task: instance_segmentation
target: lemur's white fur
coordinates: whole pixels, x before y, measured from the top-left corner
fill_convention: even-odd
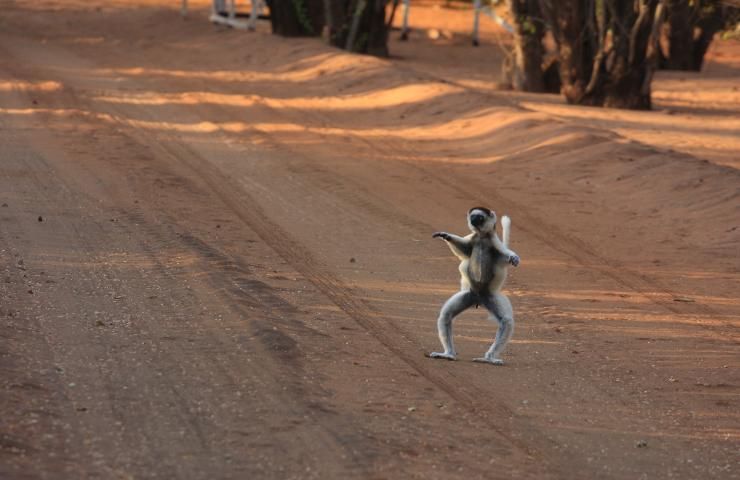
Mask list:
[[[444,232],[435,233],[433,237],[441,237],[446,241],[451,250],[461,261],[459,268],[461,275],[461,291],[452,296],[442,307],[438,320],[439,337],[445,352],[432,352],[429,357],[456,360],[456,354],[452,340],[452,319],[470,306],[481,304],[489,310],[491,320],[496,321],[499,325],[495,341],[484,356],[474,360],[499,365],[504,363],[499,357],[512,334],[514,324],[513,311],[510,301],[501,291],[506,279],[509,263],[515,266],[519,264],[519,256],[508,248],[510,239],[511,221],[507,215],[501,218],[503,242],[495,232],[496,213],[479,206],[468,211],[468,225],[472,233],[465,237],[461,237]],[[479,278],[471,278],[471,272]],[[474,218],[479,225],[473,224]]]

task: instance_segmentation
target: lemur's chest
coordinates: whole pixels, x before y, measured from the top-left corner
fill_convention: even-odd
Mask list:
[[[496,266],[502,258],[502,254],[494,247],[490,239],[483,238],[474,244],[467,267],[467,274],[473,287],[485,287],[493,281],[496,273]]]

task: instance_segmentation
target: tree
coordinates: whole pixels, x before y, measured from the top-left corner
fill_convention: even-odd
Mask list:
[[[273,33],[285,36],[321,36],[324,26],[328,27],[328,40],[330,44],[349,51],[380,56],[388,56],[387,42],[390,25],[386,21],[386,8],[387,0],[268,0]]]
[[[326,22],[328,26],[330,44],[349,51],[385,57],[389,55],[387,44],[389,28],[389,23],[386,23],[386,8],[387,0],[324,0],[327,16]]]
[[[324,6],[322,0],[267,0],[270,11],[270,19],[273,33],[285,36],[320,36],[324,26]]]
[[[666,38],[668,46],[668,52],[666,56],[661,59],[661,66],[668,69],[687,70],[692,69],[693,62],[692,55],[694,39],[693,28],[691,20],[691,10],[688,0],[666,0],[665,4],[666,10]]]
[[[737,21],[738,8],[726,4],[720,0],[665,0],[666,14],[665,30],[666,50],[665,54],[661,59],[661,68],[677,70],[691,70],[698,71],[702,68],[704,57],[716,33]]]
[[[659,0],[541,0],[540,5],[543,17],[552,30],[557,49],[560,77],[562,84],[561,91],[569,103],[587,105],[637,109],[647,109],[651,108],[650,87],[655,63],[648,53],[657,51],[656,16]]]
[[[546,58],[547,54],[543,41],[548,30],[541,12],[540,0],[507,0],[514,28],[513,51],[506,59],[503,66],[503,77],[515,90],[539,93],[541,92],[560,93],[561,84],[558,71],[558,63],[556,58]]]
[[[515,90],[534,92],[545,92],[545,87],[543,67],[543,46],[542,42],[545,32],[545,28],[540,9],[539,0],[509,0],[509,6],[514,25],[514,54],[509,66],[512,86]]]

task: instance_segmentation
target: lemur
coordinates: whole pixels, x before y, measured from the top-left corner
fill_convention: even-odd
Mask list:
[[[461,275],[461,291],[449,298],[442,307],[437,321],[439,337],[445,352],[432,352],[429,357],[455,360],[457,355],[453,345],[452,324],[454,317],[473,306],[483,305],[490,313],[490,319],[498,322],[498,328],[494,342],[483,357],[473,360],[501,366],[505,362],[499,357],[512,335],[514,325],[513,310],[509,299],[500,292],[507,275],[508,265],[519,266],[520,258],[516,253],[508,248],[511,222],[507,215],[501,218],[503,243],[497,235],[495,229],[497,218],[495,212],[483,207],[476,207],[469,210],[467,217],[469,227],[472,233],[464,237],[444,232],[435,232],[432,238],[443,238],[451,250],[461,261],[459,268]]]

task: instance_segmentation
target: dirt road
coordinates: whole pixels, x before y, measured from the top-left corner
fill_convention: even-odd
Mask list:
[[[740,286],[740,173],[732,166],[733,118],[716,127],[729,144],[719,155],[705,158],[659,149],[660,130],[642,144],[563,106],[550,113],[506,92],[485,91],[440,75],[422,56],[385,61],[343,54],[312,40],[284,39],[217,28],[204,21],[205,2],[196,2],[190,19],[180,20],[175,3],[161,0],[114,0],[92,8],[87,1],[0,2],[0,380],[0,478],[273,478],[277,479],[536,478],[740,478],[739,366]],[[481,311],[466,312],[456,323],[460,362],[434,361],[423,355],[437,346],[435,319],[439,306],[457,287],[456,261],[442,244],[429,238],[434,230],[465,231],[465,211],[477,203],[513,216],[513,246],[523,259],[507,284],[517,317],[516,331],[501,369],[467,361],[486,350],[495,332]]]

